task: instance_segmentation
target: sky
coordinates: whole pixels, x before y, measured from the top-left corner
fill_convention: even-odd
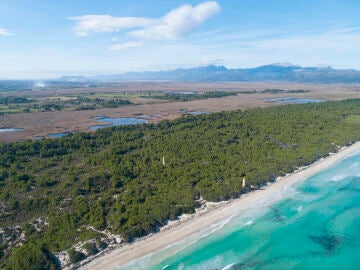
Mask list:
[[[0,0],[0,79],[44,79],[55,78],[65,75],[82,75],[113,74],[131,71],[161,70],[209,65],[224,65],[229,68],[249,68],[274,63],[290,63],[303,66],[331,66],[335,68],[343,68],[360,69],[360,0],[221,0],[216,1],[148,0]]]

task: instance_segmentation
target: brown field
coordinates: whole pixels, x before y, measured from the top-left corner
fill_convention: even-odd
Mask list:
[[[62,111],[7,114],[0,116],[0,128],[24,128],[20,131],[0,133],[0,142],[10,142],[29,139],[33,139],[37,136],[46,136],[51,133],[60,133],[68,131],[89,131],[89,126],[102,125],[91,117],[97,116],[120,117],[141,117],[141,115],[151,116],[157,114],[162,115],[149,122],[158,122],[164,119],[174,119],[183,115],[185,111],[198,111],[215,112],[278,105],[267,101],[267,99],[288,96],[329,100],[339,100],[349,98],[360,98],[360,85],[335,85],[286,83],[245,83],[241,82],[225,83],[188,83],[148,82],[146,83],[123,83],[114,87],[66,89],[16,92],[16,94],[28,97],[49,97],[61,95],[97,93],[120,93],[148,91],[194,91],[198,92],[219,91],[242,91],[257,90],[256,94],[248,94],[240,93],[236,96],[184,102],[163,102],[148,100],[137,99],[138,103],[143,104],[112,108],[83,111]],[[306,93],[260,93],[263,89],[295,90],[299,89],[310,90]]]

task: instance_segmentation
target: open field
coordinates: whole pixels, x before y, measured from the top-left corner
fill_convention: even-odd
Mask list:
[[[123,83],[115,87],[80,88],[68,89],[23,91],[10,93],[12,96],[27,97],[33,99],[50,99],[57,98],[61,100],[68,100],[69,96],[84,95],[90,95],[98,97],[114,97],[128,100],[134,104],[115,108],[103,108],[92,110],[70,110],[22,113],[0,115],[0,128],[22,128],[22,131],[0,133],[0,142],[9,142],[28,139],[33,139],[38,136],[47,136],[52,133],[59,133],[75,131],[89,131],[89,126],[100,125],[93,116],[124,117],[138,117],[157,116],[149,119],[149,122],[158,122],[165,119],[174,119],[183,115],[188,111],[196,111],[215,112],[277,105],[280,103],[269,102],[267,99],[291,96],[297,98],[302,98],[328,100],[337,100],[360,97],[360,86],[351,84],[345,85],[334,84],[330,85],[318,84],[276,83],[250,83],[246,82],[220,83],[181,83],[159,82]],[[148,91],[161,92],[183,92],[187,91],[196,92],[230,91],[239,92],[236,96],[231,96],[182,102],[169,102],[159,99],[140,98],[141,94]],[[283,90],[275,94],[270,91],[262,92],[267,89],[278,89]],[[305,91],[299,93],[286,91],[300,89]]]

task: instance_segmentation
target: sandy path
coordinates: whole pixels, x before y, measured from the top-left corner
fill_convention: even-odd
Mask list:
[[[135,259],[157,251],[169,245],[184,239],[186,237],[196,233],[210,225],[226,219],[238,212],[244,209],[270,195],[283,190],[289,185],[305,179],[333,165],[343,159],[356,150],[360,150],[360,141],[354,144],[344,148],[340,151],[316,162],[302,170],[286,176],[278,178],[276,182],[262,189],[257,190],[241,196],[241,198],[234,200],[220,207],[200,216],[196,216],[192,219],[186,222],[162,232],[153,235],[144,240],[138,241],[124,246],[108,253],[101,257],[97,258],[79,269],[112,269],[123,265]]]

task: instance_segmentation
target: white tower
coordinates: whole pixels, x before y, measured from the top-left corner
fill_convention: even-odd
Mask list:
[[[246,185],[246,180],[244,176],[242,182],[242,187],[244,188]]]
[[[166,165],[165,160],[165,158],[164,155],[162,161],[164,167]]]

